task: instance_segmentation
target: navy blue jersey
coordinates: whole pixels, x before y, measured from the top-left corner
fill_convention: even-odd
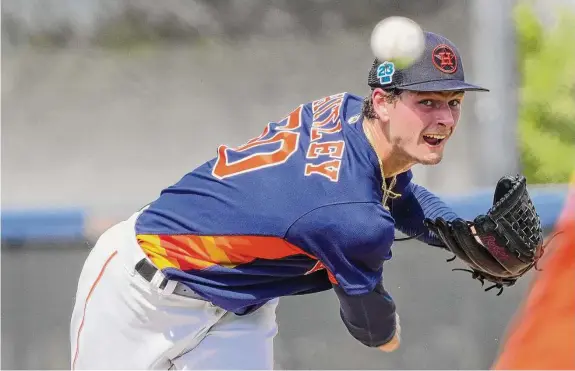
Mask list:
[[[367,294],[382,280],[382,264],[390,258],[395,226],[394,216],[382,205],[381,175],[377,157],[363,132],[361,110],[363,98],[346,93],[341,93],[301,105],[281,120],[269,123],[261,135],[236,148],[220,145],[216,157],[200,166],[163,191],[140,216],[136,225],[137,240],[147,255],[170,279],[185,283],[199,294],[222,308],[238,313],[261,305],[272,298],[323,291],[335,285],[349,295]],[[399,175],[393,191],[400,194],[412,191],[411,175],[409,171]]]

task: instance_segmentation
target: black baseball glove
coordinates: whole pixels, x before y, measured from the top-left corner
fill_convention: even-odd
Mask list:
[[[506,176],[499,180],[495,189],[492,209],[488,209],[487,215],[480,215],[471,222],[462,219],[458,219],[448,222],[440,218],[434,220],[428,219],[424,220],[425,225],[442,240],[445,245],[455,256],[459,258],[468,265],[469,269],[458,269],[468,271],[472,273],[473,278],[480,280],[482,285],[486,279],[494,284],[486,289],[500,288],[498,295],[502,293],[504,286],[511,286],[524,274],[536,265],[543,252],[543,233],[540,219],[528,194],[525,176]]]

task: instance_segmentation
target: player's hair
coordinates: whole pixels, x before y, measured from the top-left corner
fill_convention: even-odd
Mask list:
[[[377,115],[373,107],[373,102],[371,97],[372,89],[370,94],[365,97],[363,101],[362,109],[362,113],[365,118],[372,119],[376,119]],[[397,88],[393,89],[383,90],[388,94],[386,99],[388,103],[392,103],[397,100],[402,92],[402,90]]]

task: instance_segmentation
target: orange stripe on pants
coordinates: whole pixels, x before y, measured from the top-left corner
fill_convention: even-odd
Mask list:
[[[526,369],[557,370],[575,369],[575,187],[572,186],[563,212],[556,227],[556,233],[560,233],[549,244],[539,266],[543,271],[537,272],[531,287],[521,308],[515,316],[506,340],[502,346],[500,355],[493,365],[493,370],[522,370]]]
[[[111,260],[117,255],[117,251],[114,251],[108,258],[104,264],[98,275],[96,279],[92,285],[86,298],[84,306],[82,319],[78,331],[76,341],[76,347],[75,354],[72,366],[72,369],[75,369],[75,365],[78,357],[79,351],[79,346],[80,336],[84,323],[86,312],[87,305],[90,298],[95,288],[98,284],[103,275],[103,274]]]

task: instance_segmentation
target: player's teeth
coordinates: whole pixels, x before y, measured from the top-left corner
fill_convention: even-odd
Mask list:
[[[424,135],[427,137],[435,139],[443,139],[447,136],[443,135]]]

